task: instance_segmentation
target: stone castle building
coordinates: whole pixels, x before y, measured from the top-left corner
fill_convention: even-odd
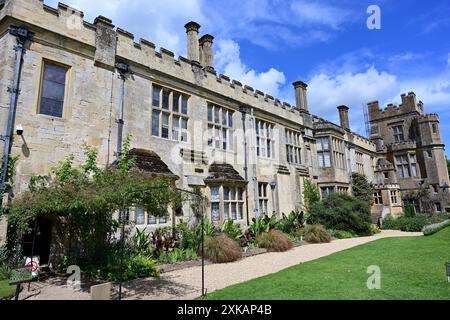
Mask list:
[[[123,137],[132,134],[132,151],[141,169],[173,179],[177,187],[188,190],[200,186],[209,200],[207,217],[215,222],[230,218],[244,224],[263,213],[286,213],[304,208],[303,189],[305,177],[317,183],[323,195],[333,192],[351,192],[351,173],[358,172],[365,174],[377,187],[372,210],[374,219],[390,214],[396,216],[402,213],[402,191],[418,188],[422,179],[436,190],[436,211],[444,211],[448,202],[448,177],[437,115],[424,115],[422,102],[417,103],[413,92],[402,97],[403,105],[380,111],[376,102],[369,104],[372,132],[370,140],[351,131],[346,106],[339,106],[340,126],[313,115],[315,106],[308,106],[307,84],[300,81],[293,83],[296,103],[292,105],[216,72],[214,65],[213,36],[207,35],[199,36],[200,26],[194,22],[186,23],[187,57],[176,57],[172,52],[143,39],[136,42],[132,34],[114,26],[111,20],[100,15],[91,23],[84,21],[82,12],[60,3],[57,8],[48,7],[40,0],[2,0],[0,6],[0,127],[4,143],[12,136],[11,155],[19,157],[14,182],[14,192],[16,196],[28,188],[29,179],[34,174],[48,174],[53,167],[70,154],[75,155],[75,163],[83,161],[83,143],[98,148],[100,164],[107,165],[116,160],[118,129],[123,127]],[[132,215],[137,224],[157,226],[169,223],[172,216],[158,219],[136,207]],[[174,219],[190,219],[192,213],[189,204]],[[3,222],[0,237],[4,238],[7,224]],[[19,56],[21,42],[24,48],[22,60]],[[7,124],[12,112],[13,126]]]

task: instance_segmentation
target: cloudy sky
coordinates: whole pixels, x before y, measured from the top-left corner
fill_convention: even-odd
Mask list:
[[[426,111],[439,113],[445,142],[450,145],[450,44],[448,37],[450,30],[450,2],[443,0],[435,0],[431,2],[407,0],[325,0],[321,1],[305,0],[89,0],[64,0],[67,4],[85,12],[85,20],[92,22],[98,14],[111,18],[116,26],[134,33],[136,39],[145,38],[180,55],[186,56],[185,22],[193,20],[201,24],[200,34],[208,33],[214,35],[215,63],[216,69],[232,78],[293,104],[294,100],[292,81],[301,80],[308,83],[310,111],[332,121],[338,122],[336,106],[344,104],[350,107],[350,118],[352,129],[365,135],[362,105],[377,99],[384,105],[390,102],[399,103],[401,93],[414,91],[425,104]],[[381,30],[369,30],[365,24],[369,15],[366,11],[370,4],[377,4],[381,9]],[[44,0],[46,4],[56,7],[58,0]],[[446,153],[450,156],[449,146]]]

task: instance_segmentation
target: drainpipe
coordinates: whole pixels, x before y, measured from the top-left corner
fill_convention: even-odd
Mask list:
[[[128,64],[124,63],[116,63],[116,68],[119,73],[119,78],[121,79],[120,86],[120,97],[119,116],[116,122],[118,124],[117,149],[117,159],[120,160],[122,153],[123,131],[124,119],[123,121],[124,115],[124,87],[127,73],[129,72]]]
[[[246,194],[245,198],[246,204],[246,214],[247,226],[251,225],[250,224],[249,214],[248,201],[248,168],[247,149],[246,128],[246,113],[248,113],[248,108],[244,106],[240,107],[240,109],[242,116],[243,127],[244,143],[244,177],[246,182],[247,182],[245,187],[246,189]]]
[[[6,136],[1,136],[1,140],[4,140],[4,146],[2,166],[2,174],[0,182],[0,191],[2,195],[6,181],[8,161],[12,143],[13,130],[15,118],[17,104],[19,92],[20,74],[23,60],[23,56],[25,52],[25,44],[27,40],[33,41],[34,33],[25,28],[19,28],[12,25],[9,29],[9,33],[17,38],[17,45],[13,48],[16,52],[16,57],[14,70],[13,87],[8,90],[11,94],[10,99],[10,105],[6,132]],[[3,195],[0,199],[1,204],[3,200]]]
[[[256,219],[258,219],[260,215],[259,209],[258,194],[257,170],[256,165],[256,149],[255,144],[256,146],[256,140],[254,136],[255,132],[256,134],[255,127],[255,119],[253,113],[253,108],[251,108],[250,111],[250,127],[252,139],[252,159],[253,163],[252,166],[253,172],[253,176],[252,181],[253,179],[254,197],[254,212]]]

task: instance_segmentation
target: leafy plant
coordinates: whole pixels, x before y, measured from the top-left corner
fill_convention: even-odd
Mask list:
[[[166,252],[162,252],[158,258],[159,263],[175,263],[179,261],[192,260],[194,260],[198,258],[198,256],[197,252],[192,249],[183,249],[175,248],[171,251]]]
[[[185,221],[181,220],[175,227],[175,231],[177,236],[177,245],[176,243],[177,248],[184,249],[192,249],[196,250],[196,240],[194,232],[188,225]]]
[[[410,201],[405,201],[404,210],[404,216],[410,218],[415,216],[415,209],[413,203]]]
[[[371,234],[373,235],[379,233],[380,233],[380,231],[379,227],[375,224],[371,224],[370,229]]]
[[[162,179],[151,179],[137,168],[132,166],[134,160],[129,155],[130,137],[126,138],[122,155],[116,164],[105,168],[97,165],[97,150],[84,146],[85,162],[75,166],[75,157],[71,155],[54,168],[49,176],[33,176],[30,182],[30,190],[13,199],[12,203],[2,209],[2,213],[8,220],[8,225],[12,226],[15,231],[15,237],[20,238],[30,231],[30,223],[41,216],[54,220],[55,239],[61,246],[61,256],[68,256],[72,262],[83,268],[88,268],[105,265],[108,259],[107,254],[115,237],[119,223],[114,217],[114,213],[133,206],[140,206],[157,217],[167,215],[167,208],[172,205],[179,194],[170,181]]]
[[[238,260],[242,258],[242,252],[240,246],[233,240],[224,234],[220,233],[205,238],[204,246],[205,258],[215,263],[219,263],[230,262]]]
[[[163,252],[167,252],[171,250],[175,247],[176,239],[173,234],[171,227],[164,227],[157,229],[151,233],[151,243],[154,248],[153,253],[155,258],[158,258]]]
[[[312,207],[312,206],[320,201],[320,191],[318,186],[310,180],[305,178],[304,181],[304,195],[305,207],[308,212]]]
[[[430,223],[430,218],[423,214],[418,214],[413,217],[407,217],[403,216],[398,218],[397,219],[389,216],[383,219],[382,225],[382,229],[386,229],[399,230],[407,232],[421,232],[424,227]]]
[[[277,227],[278,223],[277,219],[275,215],[271,215],[270,219],[268,215],[263,215],[257,219],[253,218],[251,223],[248,229],[252,237],[253,238],[254,238],[261,233],[265,232],[269,232],[269,230],[271,230]]]
[[[145,232],[146,228],[142,229],[136,228],[135,233],[131,238],[130,241],[129,246],[130,244],[130,249],[136,252],[137,253],[145,255],[150,255],[151,251],[151,245],[150,236],[149,234]]]
[[[307,222],[310,224],[321,224],[330,229],[349,231],[353,232],[359,235],[371,235],[370,226],[372,222],[369,204],[365,201],[346,194],[332,193],[311,208]]]
[[[355,235],[348,231],[339,230],[334,233],[334,236],[339,239],[344,239],[353,238]]]
[[[331,241],[331,237],[330,235],[325,228],[321,225],[316,224],[314,225],[308,225],[304,228],[303,232],[304,236],[304,240],[311,243],[318,243],[329,242]]]
[[[225,234],[233,240],[239,243],[241,238],[243,234],[241,229],[241,225],[238,223],[234,223],[233,220],[229,219],[228,220],[223,222],[220,226],[220,231]]]
[[[283,212],[282,217],[278,223],[277,228],[282,231],[288,234],[290,234],[294,233],[304,227],[305,220],[303,211],[300,212],[296,211],[291,211],[287,217]]]
[[[260,233],[257,237],[255,242],[258,247],[265,248],[269,251],[274,251],[279,252],[286,251],[292,248],[293,246],[292,242],[289,240],[288,236],[281,231],[273,229],[267,232]]]
[[[204,221],[204,228],[203,226],[204,232],[204,236],[205,238],[213,235],[219,232],[219,230],[209,219],[205,218]],[[198,250],[200,246],[202,237],[202,227],[201,223],[200,223],[195,226],[193,230],[194,238],[194,250]]]

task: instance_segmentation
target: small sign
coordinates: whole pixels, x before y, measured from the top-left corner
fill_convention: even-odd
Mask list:
[[[23,266],[25,267],[20,267],[12,270],[9,284],[11,285],[15,285],[32,281],[32,267],[30,266]]]

